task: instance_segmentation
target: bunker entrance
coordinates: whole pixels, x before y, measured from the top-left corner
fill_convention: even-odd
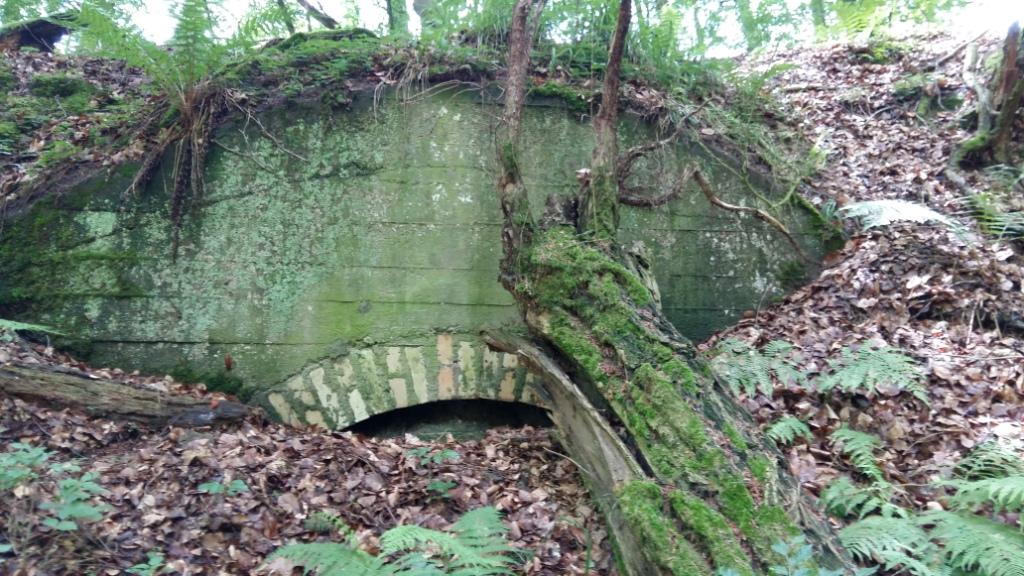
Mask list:
[[[442,439],[449,433],[457,440],[473,440],[483,438],[488,429],[503,427],[520,427],[524,426],[549,427],[553,425],[544,409],[523,403],[481,399],[437,401],[394,410],[373,416],[348,428],[348,430],[376,438],[386,438],[412,434],[423,440],[431,441]]]

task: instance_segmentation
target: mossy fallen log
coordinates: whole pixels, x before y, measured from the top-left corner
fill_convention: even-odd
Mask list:
[[[0,393],[44,404],[80,409],[92,416],[132,421],[155,427],[170,425],[182,427],[198,427],[227,423],[244,419],[250,412],[250,408],[237,402],[229,401],[216,402],[182,395],[138,388],[110,380],[95,379],[87,374],[69,369],[15,365],[0,366]]]

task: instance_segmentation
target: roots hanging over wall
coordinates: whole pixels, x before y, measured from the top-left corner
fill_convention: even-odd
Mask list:
[[[591,167],[579,175],[582,186],[572,205],[579,206],[578,219],[566,218],[565,201],[548,199],[557,214],[534,223],[516,159],[530,45],[526,23],[541,7],[537,0],[518,0],[510,33],[509,74],[498,152],[500,170],[497,187],[504,217],[501,281],[515,299],[537,344],[517,342],[492,334],[491,345],[520,356],[542,374],[544,390],[567,446],[577,459],[609,525],[623,572],[632,575],[711,575],[726,569],[745,576],[767,572],[770,566],[783,562],[771,545],[803,533],[816,548],[816,560],[831,568],[853,567],[827,523],[805,502],[799,487],[781,463],[780,455],[765,442],[751,418],[740,408],[661,311],[653,278],[644,278],[642,261],[634,261],[616,242],[619,203],[644,204],[644,198],[623,186],[628,168],[644,150],[634,149],[619,157],[616,137],[619,65],[631,15],[630,0],[621,0],[602,93],[602,108],[594,119],[595,145]],[[701,177],[709,202],[723,209],[740,209],[719,201]],[[646,199],[654,206],[660,197]]]

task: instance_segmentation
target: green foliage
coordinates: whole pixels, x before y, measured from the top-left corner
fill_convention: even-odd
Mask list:
[[[851,203],[843,207],[839,211],[843,216],[858,219],[865,229],[891,225],[896,222],[907,222],[922,223],[933,222],[945,226],[959,235],[963,236],[965,232],[963,227],[956,221],[921,204],[900,200],[892,200],[886,199]]]
[[[902,569],[915,576],[929,576],[935,573],[935,567],[921,558],[931,558],[936,550],[925,530],[921,528],[915,519],[899,517],[872,516],[843,528],[839,533],[839,539],[855,559],[864,562],[875,562],[888,571]]]
[[[1024,446],[1019,442],[1014,442],[1003,440],[989,440],[978,445],[966,456],[958,462],[955,471],[958,476],[967,480],[997,478],[1018,475],[1024,475]]]
[[[5,337],[6,332],[12,333],[21,331],[34,332],[56,335],[64,335],[63,333],[49,326],[13,321],[0,318],[0,341],[7,341],[10,339]]]
[[[102,513],[106,507],[92,504],[91,499],[96,495],[107,493],[96,481],[99,476],[94,473],[87,473],[78,478],[65,478],[58,481],[56,497],[53,501],[45,502],[40,506],[43,510],[50,510],[54,517],[44,519],[43,524],[59,531],[73,531],[79,528],[78,522],[85,521],[96,521],[102,519]]]
[[[424,463],[432,464],[436,466],[449,462],[453,463],[459,461],[460,457],[458,452],[450,449],[434,450],[429,447],[418,447],[410,450],[406,452],[406,457],[418,465]]]
[[[1005,525],[981,517],[942,511],[938,511],[921,515],[920,522],[931,526],[930,537],[942,543],[942,556],[946,563],[953,568],[967,572],[976,572],[986,576],[1024,576],[1024,534]]]
[[[449,498],[449,491],[459,485],[453,481],[433,480],[427,484],[426,489],[432,496],[432,497],[445,499]]]
[[[836,430],[829,436],[834,443],[840,444],[842,453],[847,456],[860,473],[871,480],[879,481],[884,480],[884,474],[875,461],[874,451],[882,446],[881,440],[877,436],[853,430],[844,426]]]
[[[342,536],[347,539],[353,537],[354,533],[350,526],[346,523],[338,516],[330,512],[324,511],[317,511],[304,521],[304,525],[305,529],[316,533],[324,534],[336,531]]]
[[[0,491],[10,490],[24,483],[37,477],[37,469],[46,463],[50,456],[50,452],[41,447],[36,447],[19,442],[11,443],[10,450],[0,455]]]
[[[37,97],[52,98],[66,98],[79,93],[90,93],[94,91],[93,86],[82,77],[60,73],[41,73],[33,76],[29,85],[30,92]]]
[[[216,495],[224,494],[229,497],[250,491],[247,485],[242,479],[233,479],[231,482],[226,484],[221,481],[215,481],[203,483],[197,487],[200,492]]]
[[[127,573],[139,576],[154,576],[164,571],[164,564],[165,556],[160,552],[155,552],[151,551],[147,553],[147,558],[146,562],[133,565],[127,569]]]
[[[880,386],[892,386],[911,393],[915,397],[927,404],[928,400],[927,392],[924,386],[925,376],[912,358],[891,347],[874,348],[870,346],[863,346],[855,352],[851,352],[849,348],[843,347],[839,360],[829,362],[834,372],[816,381],[818,389],[825,393],[837,388],[845,392],[860,391],[874,394]]]
[[[1018,512],[1024,511],[1024,475],[1016,475],[988,478],[977,480],[951,480],[944,483],[957,491],[948,501],[952,509],[971,510],[990,504],[996,513],[1001,511]]]
[[[743,393],[753,395],[758,392],[770,397],[773,392],[773,376],[785,383],[805,383],[805,377],[797,368],[790,356],[794,348],[791,344],[783,341],[772,341],[759,351],[741,340],[730,338],[720,343],[716,348],[716,353],[711,363],[713,368],[724,380],[735,394]]]
[[[785,416],[775,421],[766,428],[766,436],[778,445],[789,445],[795,442],[797,438],[810,439],[812,434],[809,428],[804,422],[797,418],[792,416]]]
[[[380,555],[375,557],[359,549],[353,537],[346,544],[330,543],[310,543],[285,545],[269,556],[268,561],[283,558],[303,568],[303,575],[315,571],[320,576],[349,576],[355,574],[370,576],[402,575],[407,576],[442,576],[448,574],[466,576],[512,575],[513,563],[511,553],[516,550],[505,542],[506,528],[501,522],[499,512],[491,506],[469,511],[453,525],[450,531],[437,531],[411,525],[398,526],[385,532],[380,538]]]
[[[978,447],[957,465],[956,470],[964,479],[940,482],[935,487],[955,490],[947,500],[953,511],[940,510],[922,513],[915,516],[892,514],[863,518],[840,531],[840,540],[858,560],[879,562],[885,570],[904,571],[915,576],[934,576],[952,574],[965,574],[985,576],[1024,576],[1024,533],[1006,525],[972,513],[976,509],[999,511],[1018,511],[1024,508],[1024,478],[1020,474],[1019,454],[1012,452],[1017,448],[990,442]],[[1018,457],[1015,463],[1010,456]]]
[[[821,505],[832,515],[843,518],[853,517],[862,518],[875,513],[880,514],[884,517],[899,517],[906,516],[906,510],[891,503],[894,493],[894,485],[884,480],[874,480],[863,486],[856,484],[846,475],[838,477],[827,485],[820,495]]]

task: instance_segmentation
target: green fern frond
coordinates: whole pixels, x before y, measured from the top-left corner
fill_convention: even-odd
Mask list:
[[[905,222],[923,223],[934,222],[942,225],[962,236],[966,233],[964,228],[955,220],[921,204],[900,200],[874,200],[848,204],[838,211],[848,217],[858,219],[863,227],[867,229],[890,225],[895,222]]]
[[[484,507],[467,512],[453,526],[449,533],[411,525],[398,526],[387,531],[380,538],[380,556],[376,557],[359,550],[357,541],[350,533],[347,544],[327,543],[292,544],[282,547],[269,556],[267,560],[283,559],[303,569],[303,575],[315,572],[319,576],[488,576],[512,575],[513,558],[509,553],[516,550],[504,541],[508,530],[501,521],[499,512],[494,507]],[[326,514],[316,520],[337,527],[338,523],[347,528],[336,516]]]
[[[931,526],[930,537],[942,544],[942,554],[949,565],[957,570],[970,573],[978,573],[984,576],[1024,576],[1024,534],[1008,526],[977,516],[944,511],[936,511],[921,515],[917,521],[923,526]]]
[[[716,353],[712,361],[712,367],[726,383],[735,395],[742,393],[751,396],[759,392],[771,398],[773,391],[773,376],[783,383],[802,383],[806,379],[790,358],[794,347],[785,341],[773,341],[763,347],[760,351],[743,341],[731,338],[723,341],[716,347]]]
[[[915,576],[937,576],[936,569],[932,566],[935,562],[935,548],[926,532],[914,521],[907,518],[872,516],[851,524],[839,531],[839,539],[855,559],[862,561],[875,561],[888,570],[902,569]]]
[[[772,423],[766,430],[766,436],[778,445],[790,445],[798,438],[810,439],[812,436],[811,430],[804,422],[797,418],[792,416],[785,416]]]
[[[876,513],[887,518],[908,516],[907,511],[891,502],[894,491],[893,485],[886,481],[877,481],[864,486],[857,486],[848,476],[840,476],[827,485],[820,495],[820,502],[828,513],[841,518],[856,517],[861,519]]]
[[[841,450],[850,460],[860,473],[874,481],[885,481],[884,474],[875,461],[874,451],[882,446],[881,440],[874,435],[853,430],[844,425],[830,435],[830,439],[835,443],[841,444]]]
[[[381,538],[381,555],[388,556],[410,552],[414,553],[427,549],[435,549],[438,553],[430,560],[443,559],[444,564],[457,571],[463,569],[473,569],[472,574],[484,575],[510,574],[511,559],[507,554],[514,550],[504,541],[508,530],[501,522],[499,512],[492,507],[484,507],[468,512],[453,525],[451,534],[410,525],[397,527],[385,533]],[[419,562],[418,558],[410,557],[398,563],[403,567],[410,562]]]
[[[0,333],[7,331],[11,332],[24,331],[38,332],[56,335],[64,335],[63,333],[49,326],[13,321],[0,318]]]
[[[956,490],[955,494],[949,498],[950,505],[955,509],[970,510],[989,503],[993,506],[995,512],[1006,511],[1016,512],[1024,510],[1024,475],[1018,475],[969,481],[952,480],[942,483],[952,487]]]
[[[267,557],[267,563],[283,557],[296,566],[301,567],[304,575],[315,573],[319,576],[387,576],[395,573],[385,566],[381,560],[359,549],[336,543],[296,543],[281,547]]]
[[[897,349],[885,346],[878,348],[863,346],[854,353],[844,346],[841,352],[841,357],[836,361],[830,361],[833,372],[817,381],[817,386],[820,391],[827,392],[837,388],[846,392],[861,391],[874,394],[880,386],[890,385],[909,392],[924,403],[928,403],[927,391],[924,385],[925,377],[914,359],[904,354]]]
[[[967,479],[981,479],[1020,475],[1024,475],[1024,446],[1019,442],[1014,442],[1003,440],[990,440],[980,444],[976,447],[956,465],[955,471],[958,476]]]

